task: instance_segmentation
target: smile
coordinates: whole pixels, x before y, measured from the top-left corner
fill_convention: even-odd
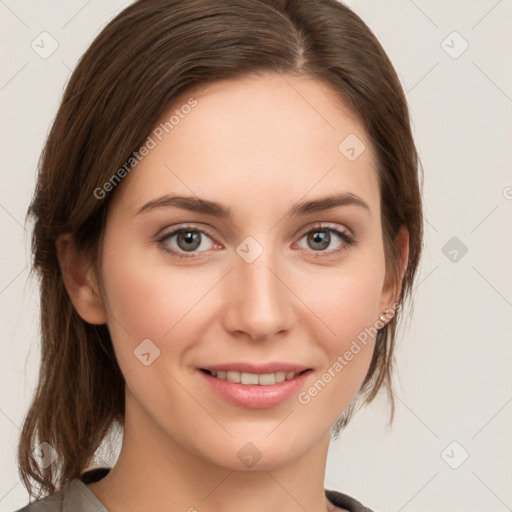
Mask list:
[[[267,373],[255,373],[232,370],[213,370],[201,369],[197,372],[201,377],[211,392],[223,400],[235,406],[250,409],[263,409],[275,407],[291,399],[304,388],[313,373],[313,369],[305,369],[297,372],[280,370],[274,372],[264,371]]]

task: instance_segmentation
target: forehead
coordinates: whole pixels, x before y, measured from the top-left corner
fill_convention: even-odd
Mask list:
[[[376,168],[372,147],[360,122],[329,85],[316,79],[287,75],[259,75],[219,82],[196,88],[177,98],[163,114],[150,135],[153,147],[128,176],[116,200],[133,213],[143,202],[170,192],[193,194],[210,199],[236,203],[244,197],[244,203],[261,209],[261,200],[271,198],[287,204],[306,195],[315,196],[338,191],[356,193],[370,203],[379,201]]]

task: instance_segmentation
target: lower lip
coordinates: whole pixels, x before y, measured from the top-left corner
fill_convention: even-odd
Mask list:
[[[262,409],[277,406],[297,393],[301,389],[312,370],[308,370],[296,376],[292,379],[271,385],[247,385],[239,383],[235,383],[214,377],[206,372],[199,370],[199,372],[211,387],[215,391],[228,402],[237,406],[244,407],[250,409]]]

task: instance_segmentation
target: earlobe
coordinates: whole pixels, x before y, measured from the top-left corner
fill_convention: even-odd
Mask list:
[[[107,319],[106,311],[103,305],[97,286],[93,269],[90,262],[85,255],[76,250],[71,234],[64,234],[57,238],[56,245],[57,255],[64,284],[71,301],[75,309],[82,319],[88,323],[98,325],[106,323]]]

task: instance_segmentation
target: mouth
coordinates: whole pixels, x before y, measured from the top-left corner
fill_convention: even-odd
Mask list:
[[[250,409],[266,409],[276,407],[292,399],[301,389],[305,387],[310,379],[313,369],[294,365],[280,364],[264,365],[257,368],[253,365],[244,364],[238,365],[234,364],[222,367],[198,368],[198,373],[202,378],[208,389],[221,399],[235,406]]]
[[[280,370],[275,372],[263,373],[254,373],[232,370],[228,371],[224,370],[219,370],[199,369],[204,373],[206,373],[215,378],[237,384],[247,385],[268,386],[292,380],[296,377],[312,370],[310,369],[305,369],[301,371],[290,371]]]

